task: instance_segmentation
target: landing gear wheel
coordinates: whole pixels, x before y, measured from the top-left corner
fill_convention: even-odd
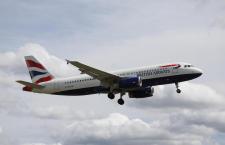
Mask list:
[[[123,105],[124,104],[124,100],[121,98],[119,99],[118,100],[118,104]]]
[[[176,90],[177,93],[181,93],[181,90],[179,89]]]
[[[110,99],[114,99],[115,97],[115,95],[111,92],[109,93],[108,94],[108,98]]]
[[[177,90],[176,91],[177,93],[181,93],[181,89],[180,91],[178,83],[175,83],[176,88]]]

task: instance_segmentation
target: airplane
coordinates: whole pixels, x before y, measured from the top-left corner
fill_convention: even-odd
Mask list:
[[[153,86],[169,84],[175,84],[177,94],[182,92],[179,88],[179,83],[182,82],[194,79],[202,75],[202,70],[188,63],[172,63],[160,65],[142,67],[123,70],[118,71],[108,72],[92,67],[77,61],[66,60],[67,64],[73,65],[78,68],[82,75],[72,77],[62,78],[56,78],[51,74],[48,71],[34,56],[25,56],[25,61],[27,65],[32,82],[32,83],[20,80],[16,81],[24,86],[23,91],[48,94],[61,95],[73,96],[80,95],[88,95],[92,94],[103,93],[107,94],[109,99],[114,99],[116,94],[121,94],[118,100],[118,104],[123,105],[124,103],[123,96],[127,93],[130,98],[141,98],[152,97],[154,92]]]

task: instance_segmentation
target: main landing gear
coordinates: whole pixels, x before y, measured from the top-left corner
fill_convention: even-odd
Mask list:
[[[123,105],[124,104],[124,100],[122,98],[123,94],[124,95],[126,94],[123,92],[121,93],[120,94],[120,98],[118,100],[118,104]]]
[[[117,104],[123,105],[124,104],[124,100],[123,100],[122,96],[126,94],[124,93],[120,93],[120,97],[117,102],[119,103]],[[110,99],[114,99],[115,98],[115,94],[111,92],[109,93],[108,94],[108,98]]]
[[[114,93],[110,92],[109,94],[108,92],[108,98],[110,99],[114,99],[115,97]]]
[[[176,88],[177,90],[176,91],[177,93],[181,93],[181,89],[180,91],[178,83],[175,83]]]

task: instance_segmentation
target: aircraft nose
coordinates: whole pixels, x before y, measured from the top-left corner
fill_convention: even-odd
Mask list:
[[[198,77],[202,75],[203,73],[204,72],[200,69],[198,68],[194,68],[196,69],[194,70],[196,74]]]

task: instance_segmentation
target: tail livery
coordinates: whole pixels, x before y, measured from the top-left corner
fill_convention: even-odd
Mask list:
[[[54,78],[41,63],[36,59],[34,58],[36,57],[30,56],[25,56],[25,60],[28,68],[31,79],[33,83],[38,84],[42,82],[46,82],[52,80]]]

